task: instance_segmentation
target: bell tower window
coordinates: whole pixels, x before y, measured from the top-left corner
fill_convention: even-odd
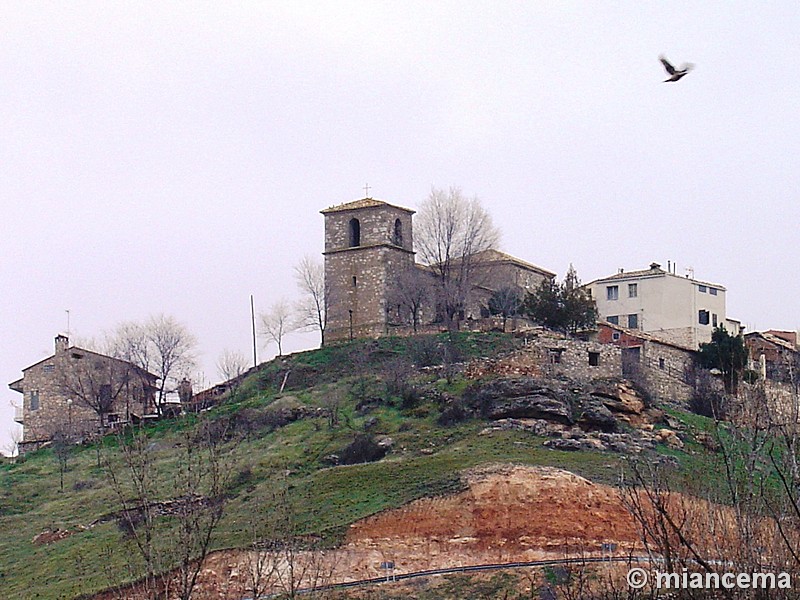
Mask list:
[[[360,246],[360,221],[356,218],[352,218],[349,223],[349,247],[356,247]]]
[[[401,246],[402,248],[403,242],[403,238],[402,223],[399,218],[394,221],[393,244],[397,246]]]

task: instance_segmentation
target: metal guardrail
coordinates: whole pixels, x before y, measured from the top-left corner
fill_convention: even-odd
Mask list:
[[[555,559],[525,562],[495,563],[419,571],[354,581],[300,589],[296,593],[303,594],[372,585],[438,575],[509,569],[532,567],[538,567],[594,563],[613,562],[634,563],[651,562],[652,558],[640,556],[605,556],[603,557],[590,557]],[[246,597],[240,600],[264,600],[280,596],[280,593],[259,596],[258,598]]]

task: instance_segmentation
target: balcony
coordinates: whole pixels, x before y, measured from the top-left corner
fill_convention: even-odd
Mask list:
[[[14,409],[14,419],[17,423],[22,424],[24,423],[24,411],[23,407],[19,406],[15,406]]]

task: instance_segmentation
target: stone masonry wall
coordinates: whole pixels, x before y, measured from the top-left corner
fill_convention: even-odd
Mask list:
[[[545,332],[531,334],[525,337],[525,348],[496,359],[487,359],[473,362],[467,368],[467,377],[481,377],[485,375],[520,375],[538,377],[549,377],[562,375],[577,381],[587,381],[606,378],[620,378],[622,373],[621,349],[616,346],[596,342],[565,338]]]
[[[658,400],[680,404],[687,404],[692,396],[693,388],[689,379],[693,358],[691,353],[682,349],[650,341],[645,341],[643,347],[641,362],[642,373],[649,392]]]

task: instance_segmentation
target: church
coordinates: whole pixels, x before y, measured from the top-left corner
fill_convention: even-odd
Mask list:
[[[429,283],[430,289],[435,289],[435,275],[431,267],[415,262],[413,219],[415,211],[368,197],[361,199],[328,208],[320,212],[324,217],[324,271],[328,313],[325,339],[332,342],[363,337],[377,337],[411,331],[412,319],[396,299],[398,286],[408,285],[408,273],[417,274]],[[521,291],[533,291],[545,279],[555,277],[555,273],[496,250],[486,250],[474,257],[477,273],[458,319],[470,322],[488,316],[488,301],[493,293],[503,288],[512,287]],[[436,306],[435,294],[429,294],[419,312],[414,314],[414,329],[418,318],[421,326],[435,329],[443,324]]]

